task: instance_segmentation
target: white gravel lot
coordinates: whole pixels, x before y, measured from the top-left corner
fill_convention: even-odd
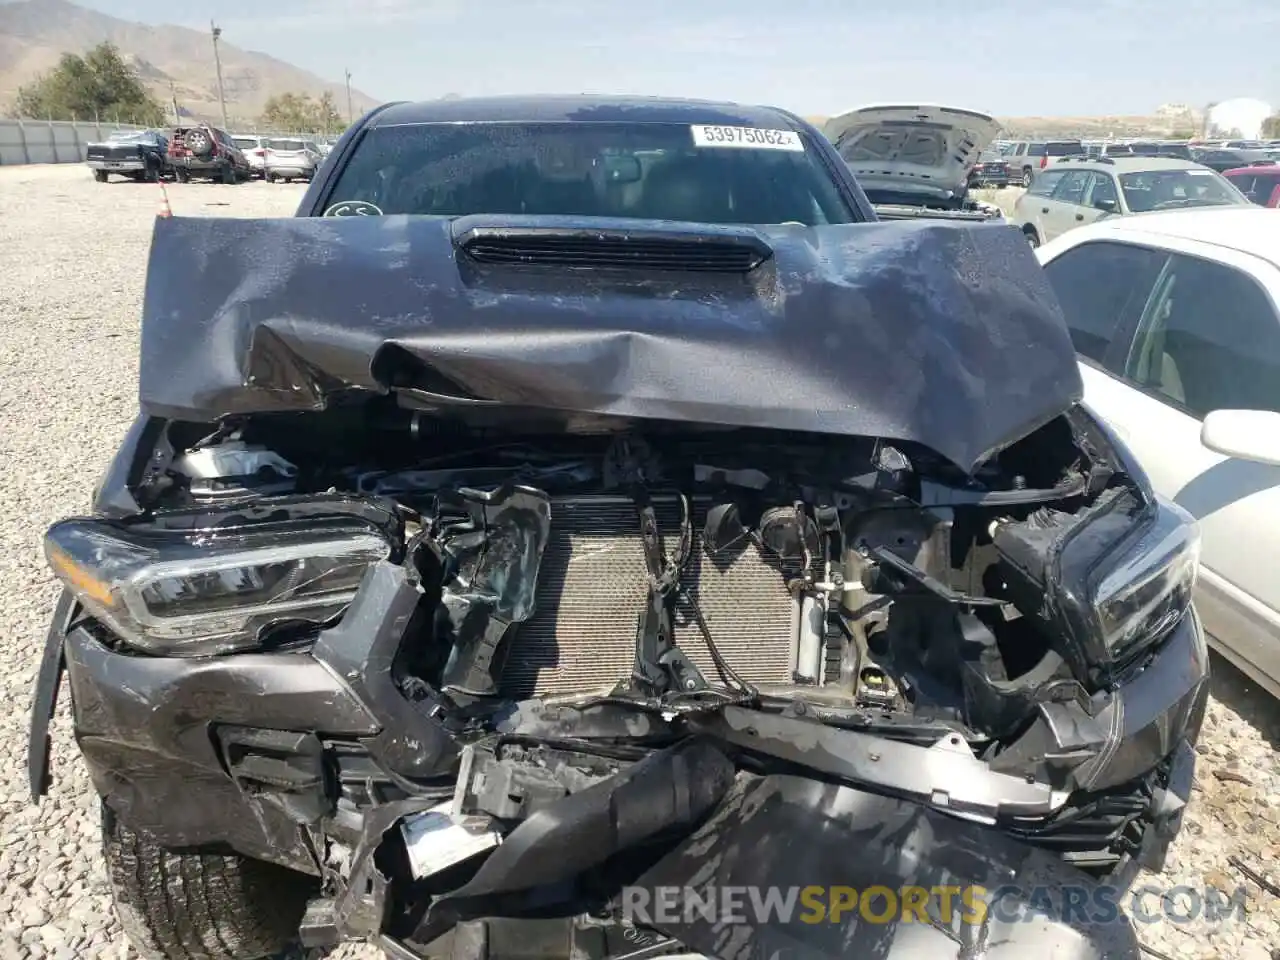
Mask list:
[[[25,760],[31,687],[55,591],[42,559],[40,536],[49,522],[87,508],[89,493],[135,412],[139,312],[151,229],[160,198],[159,187],[122,182],[99,185],[79,166],[0,168],[0,610],[0,881],[0,960],[132,957],[112,914],[100,858],[96,801],[70,735],[65,692],[55,727],[54,787],[39,808],[29,804]],[[1280,959],[1280,899],[1246,881],[1227,861],[1234,853],[1256,868],[1280,873],[1280,765],[1274,749],[1280,742],[1280,710],[1229,667],[1215,662],[1216,675],[1190,816],[1164,876],[1142,878],[1138,883],[1248,889],[1247,918],[1218,924],[1165,922],[1139,925],[1146,944],[1174,958]],[[304,187],[256,184],[167,186],[177,216],[290,216]],[[352,947],[333,955],[351,960],[376,956],[368,947]]]

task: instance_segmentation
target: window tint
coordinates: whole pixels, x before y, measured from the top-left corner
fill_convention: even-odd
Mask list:
[[[1078,205],[1083,203],[1085,191],[1091,176],[1089,172],[1076,170],[1067,174],[1052,195],[1052,199],[1066,203]]]
[[[1248,275],[1230,266],[1183,255],[1173,255],[1149,302],[1125,366],[1125,375],[1135,383],[1163,396],[1200,418],[1215,409],[1252,409],[1280,411],[1280,318],[1265,291]]]
[[[809,143],[802,150],[735,148],[696,146],[690,125],[671,123],[525,123],[411,124],[374,128],[361,138],[326,203],[362,200],[386,213],[452,217],[473,214],[512,214],[619,217],[729,224],[774,224],[792,221],[806,225],[856,222],[856,213],[847,203],[830,171]]]
[[[1046,264],[1045,271],[1061,305],[1077,353],[1100,363],[1125,320],[1140,310],[1166,257],[1164,253],[1137,246],[1103,241],[1082,243]]]
[[[1083,154],[1084,150],[1082,144],[1078,141],[1058,141],[1049,143],[1045,146],[1048,156],[1053,157],[1074,156]]]
[[[1061,179],[1066,175],[1067,171],[1062,170],[1044,172],[1034,178],[1032,185],[1027,191],[1028,195],[1043,197],[1048,197],[1053,193]]]
[[[1035,157],[1045,156],[1047,145],[1044,143],[1032,143],[1028,145],[1027,154]]]

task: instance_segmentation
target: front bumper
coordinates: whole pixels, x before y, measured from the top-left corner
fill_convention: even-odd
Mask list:
[[[65,595],[50,632],[35,696],[29,772],[36,797],[47,787],[47,731],[64,663],[71,687],[76,736],[97,791],[124,822],[170,847],[229,847],[249,856],[313,874],[323,872],[316,858],[316,834],[339,835],[353,849],[376,850],[394,825],[368,813],[375,802],[394,815],[399,797],[451,795],[460,747],[442,720],[441,704],[430,693],[407,697],[392,678],[392,665],[421,596],[400,567],[384,562],[373,568],[347,614],[308,650],[194,659],[135,656],[108,648]],[[1198,618],[1187,615],[1145,670],[1115,692],[1107,725],[1115,737],[1089,775],[1098,789],[1164,765],[1170,770],[1143,840],[1142,863],[1157,862],[1177,832],[1190,788],[1194,744],[1207,695],[1208,660]],[[994,828],[965,824],[906,801],[894,801],[904,837],[926,829],[942,836],[941,823],[983,831],[980,839],[961,846],[1029,857],[1036,848]],[[850,842],[858,854],[816,843],[827,865],[799,883],[853,883],[829,872],[862,863],[866,836],[859,828]],[[856,789],[812,785],[804,790],[834,791],[822,809],[882,805],[890,801]],[[670,934],[704,951],[705,936],[683,926]],[[782,836],[766,832],[751,841],[751,848],[782,844]],[[385,904],[370,903],[364,913],[385,918]],[[404,800],[404,813],[423,808],[421,800]],[[547,736],[571,736],[575,731],[547,729]],[[1053,713],[1045,711],[1046,736],[1052,733]],[[382,920],[375,919],[363,935],[375,935]],[[1067,957],[1094,957],[1084,946]],[[764,872],[762,881],[776,886],[783,881]],[[1035,924],[1025,924],[1018,937],[1031,936]],[[1083,884],[1087,875],[1072,870],[1071,876]],[[985,873],[967,882],[989,884]],[[930,956],[900,951],[886,956]]]

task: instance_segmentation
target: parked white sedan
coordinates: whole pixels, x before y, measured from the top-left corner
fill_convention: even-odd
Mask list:
[[[1036,250],[1063,307],[1081,363],[1086,402],[1132,447],[1158,493],[1173,499],[1199,519],[1203,538],[1197,605],[1214,647],[1275,696],[1280,698],[1280,212],[1256,206],[1160,212],[1107,220],[1069,232]]]

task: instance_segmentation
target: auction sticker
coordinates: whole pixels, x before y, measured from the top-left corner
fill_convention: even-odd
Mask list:
[[[693,125],[691,129],[695,147],[763,149],[803,152],[805,147],[796,131],[736,126],[706,125]]]

